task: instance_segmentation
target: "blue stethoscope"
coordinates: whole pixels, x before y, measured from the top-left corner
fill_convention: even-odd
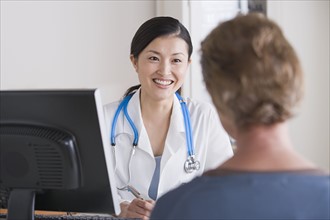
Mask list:
[[[186,173],[191,173],[200,169],[200,165],[199,161],[195,159],[195,156],[193,142],[191,125],[189,113],[188,109],[185,102],[181,96],[177,93],[175,93],[180,102],[181,107],[184,120],[185,131],[188,156],[184,164],[184,169]],[[115,133],[117,121],[120,113],[123,110],[124,115],[129,123],[132,129],[134,134],[133,147],[130,159],[129,160],[129,165],[134,154],[136,147],[138,144],[138,138],[139,138],[137,129],[129,115],[127,109],[128,103],[132,97],[134,93],[128,95],[122,100],[117,109],[114,116],[111,127],[111,134],[110,138],[112,147],[116,145],[115,138]],[[130,182],[130,170],[129,173],[129,178],[128,182]]]

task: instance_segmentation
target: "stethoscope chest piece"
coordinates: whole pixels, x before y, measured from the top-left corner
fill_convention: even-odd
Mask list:
[[[184,165],[184,169],[186,173],[193,173],[191,172],[196,171],[200,169],[200,165],[199,161],[195,160],[196,159],[192,156],[189,156],[185,162]]]

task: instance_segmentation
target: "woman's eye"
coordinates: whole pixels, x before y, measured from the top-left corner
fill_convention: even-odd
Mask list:
[[[149,57],[149,60],[156,61],[160,60],[156,57]]]
[[[173,62],[176,63],[181,63],[181,60],[179,59],[174,59]]]

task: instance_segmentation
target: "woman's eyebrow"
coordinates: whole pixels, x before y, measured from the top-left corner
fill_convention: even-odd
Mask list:
[[[149,50],[146,52],[150,53],[154,53],[158,55],[162,54],[161,53],[154,50]],[[186,55],[182,52],[177,52],[172,54],[173,55],[181,55],[185,56]]]
[[[154,50],[149,50],[145,52],[151,53],[160,54],[160,53]]]

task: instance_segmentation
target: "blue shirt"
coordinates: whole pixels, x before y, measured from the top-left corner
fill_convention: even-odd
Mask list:
[[[158,189],[160,173],[160,168],[161,156],[157,156],[156,158],[155,156],[156,166],[154,172],[149,189],[148,194],[151,199],[155,200],[157,199]]]
[[[151,219],[329,219],[330,176],[328,175],[288,172],[258,172],[252,173],[245,172],[213,176],[215,175],[197,177],[191,182],[181,186],[158,199],[152,214]]]

